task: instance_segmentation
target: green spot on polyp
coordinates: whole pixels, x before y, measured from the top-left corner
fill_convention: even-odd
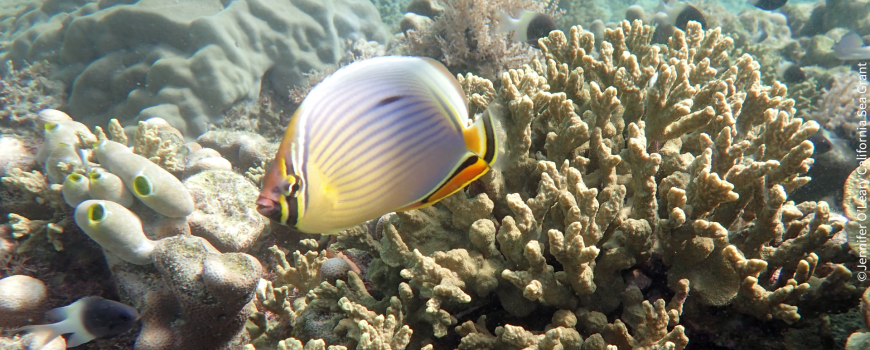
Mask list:
[[[91,180],[97,180],[101,175],[101,173],[95,170],[90,172],[89,176]]]
[[[133,183],[134,190],[138,196],[149,196],[152,192],[152,187],[149,180],[143,175],[139,175],[134,178]]]
[[[58,126],[58,124],[53,122],[48,122],[44,124],[44,129],[48,131],[55,130]]]
[[[74,182],[80,182],[83,178],[83,176],[77,173],[73,173],[69,175],[69,179]]]
[[[91,205],[88,209],[88,217],[91,222],[97,222],[101,221],[104,217],[105,213],[104,208],[102,204],[97,203]]]

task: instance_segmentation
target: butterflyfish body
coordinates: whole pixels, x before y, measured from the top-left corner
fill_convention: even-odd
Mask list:
[[[32,333],[39,333],[43,335],[43,343],[47,343],[63,334],[70,334],[66,340],[67,348],[75,347],[95,339],[109,337],[123,333],[131,329],[139,318],[139,314],[134,307],[114,301],[94,296],[82,298],[67,306],[50,310],[45,317],[50,321],[58,321],[50,324],[25,326],[20,330]]]
[[[438,62],[426,58],[387,56],[358,61],[340,69],[311,90],[292,118],[273,162],[263,179],[262,190],[256,202],[260,214],[307,233],[333,233],[391,212],[415,209],[430,205],[462,188],[486,172],[496,162],[497,144],[491,114],[483,113],[473,125],[469,119],[465,95],[455,78]]]
[[[840,41],[833,46],[834,53],[837,58],[843,60],[866,60],[870,59],[870,46],[864,46],[864,43],[860,35],[853,31],[851,31],[842,37]]]

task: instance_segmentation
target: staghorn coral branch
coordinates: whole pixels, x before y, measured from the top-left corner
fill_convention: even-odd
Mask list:
[[[274,267],[277,276],[284,282],[292,285],[299,290],[301,294],[305,294],[316,286],[320,284],[320,267],[327,259],[325,251],[320,252],[312,251],[308,251],[304,255],[298,251],[293,252],[295,267],[288,262],[284,253],[277,246],[273,246],[268,249],[278,264]]]

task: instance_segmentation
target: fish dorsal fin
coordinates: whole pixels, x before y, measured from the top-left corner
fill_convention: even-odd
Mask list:
[[[453,74],[449,72],[446,67],[437,61],[427,57],[420,57],[424,61],[441,75],[443,75],[453,88],[458,95],[458,100],[454,100],[454,102],[462,101],[463,102],[462,106],[454,104],[457,107],[464,107],[464,104],[467,99],[463,89]],[[460,109],[446,110],[444,112],[454,116],[451,118],[457,126],[464,126],[463,122],[467,119],[467,109],[463,108],[458,108]],[[446,101],[451,101],[452,99],[444,95],[439,96]],[[448,106],[452,103],[448,102]]]
[[[858,48],[863,47],[864,43],[860,35],[853,31],[851,31],[843,36],[839,42],[835,44],[833,48],[838,51],[842,50],[846,50]]]
[[[62,307],[55,308],[48,311],[45,314],[46,321],[53,323],[60,322],[70,317],[70,312],[73,312],[72,304]]]

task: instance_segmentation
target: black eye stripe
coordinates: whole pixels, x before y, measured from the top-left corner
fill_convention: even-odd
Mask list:
[[[285,183],[282,190],[286,196],[291,197],[295,197],[298,193],[301,187],[301,179],[297,176],[293,175],[294,179],[294,183]]]

